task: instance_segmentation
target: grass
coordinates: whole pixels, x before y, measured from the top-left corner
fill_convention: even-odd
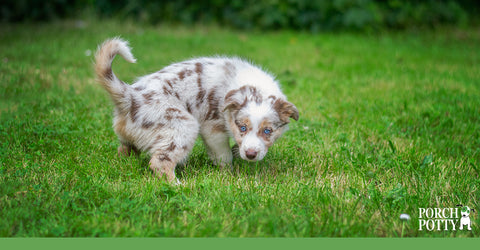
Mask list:
[[[152,236],[263,237],[270,236],[293,237],[476,237],[480,236],[479,199],[480,141],[480,34],[477,29],[458,30],[454,28],[427,32],[388,33],[372,35],[342,33],[312,34],[289,32],[236,32],[213,27],[138,26],[134,24],[92,20],[84,23],[70,22],[44,24],[0,25],[0,237],[88,236]],[[116,156],[117,140],[112,128],[112,105],[107,94],[94,80],[92,61],[96,46],[107,38],[119,35],[130,41],[139,63],[129,64],[119,59],[114,62],[114,70],[121,79],[131,82],[137,77],[157,70],[173,62],[204,55],[237,55],[251,60],[277,75],[284,92],[300,111],[300,121],[291,123],[290,130],[273,146],[264,161],[254,164],[235,159],[233,172],[222,171],[211,164],[202,144],[198,141],[186,166],[176,171],[183,185],[171,186],[156,179],[148,169],[148,156],[122,158]],[[473,231],[419,231],[418,208],[453,207],[460,202],[478,210],[471,216]],[[407,212],[413,219],[402,222],[398,216]]]

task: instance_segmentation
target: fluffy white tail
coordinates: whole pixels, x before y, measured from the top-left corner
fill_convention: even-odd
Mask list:
[[[96,59],[95,69],[97,77],[97,79],[102,85],[110,94],[115,104],[121,111],[128,107],[123,107],[125,103],[123,100],[125,99],[125,95],[129,88],[129,86],[122,81],[118,79],[115,75],[112,70],[112,63],[114,59],[117,54],[121,55],[125,60],[131,63],[135,63],[136,59],[132,55],[130,47],[128,46],[128,42],[123,40],[119,38],[114,38],[105,41],[97,50],[95,57]]]

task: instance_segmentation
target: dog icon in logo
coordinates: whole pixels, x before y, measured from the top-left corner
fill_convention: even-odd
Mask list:
[[[465,226],[467,226],[467,228],[470,232],[472,230],[471,227],[471,221],[469,216],[470,214],[471,209],[467,206],[463,206],[461,209],[461,215],[460,224],[460,228],[458,229],[463,230],[464,225]]]

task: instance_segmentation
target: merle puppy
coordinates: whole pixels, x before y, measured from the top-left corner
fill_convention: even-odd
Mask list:
[[[97,51],[95,70],[99,81],[109,93],[115,105],[114,129],[121,143],[118,149],[118,153],[128,155],[132,152],[147,151],[151,156],[150,167],[158,177],[165,176],[168,181],[177,181],[174,170],[177,164],[187,157],[193,146],[196,139],[200,134],[207,148],[209,155],[214,162],[222,167],[232,162],[232,152],[229,145],[229,138],[233,137],[237,143],[240,157],[248,161],[256,161],[264,159],[269,147],[287,130],[290,117],[298,121],[299,115],[296,106],[289,102],[281,91],[276,80],[269,74],[241,59],[220,57],[206,58],[198,58],[170,65],[157,72],[141,77],[134,84],[129,85],[118,79],[112,71],[112,62],[117,53],[130,63],[136,62],[126,41],[116,38],[104,42]]]

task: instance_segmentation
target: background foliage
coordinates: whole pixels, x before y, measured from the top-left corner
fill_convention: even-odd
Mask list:
[[[472,22],[479,10],[480,2],[472,0],[427,0],[423,1],[409,0],[404,1],[396,0],[381,1],[377,0],[336,0],[332,1],[320,0],[315,1],[305,0],[266,0],[262,1],[252,0],[207,0],[203,1],[183,0],[165,0],[161,1],[141,0],[71,0],[52,0],[48,1],[34,0],[6,0],[1,7],[1,20],[10,22],[48,20],[67,17],[84,13],[86,9],[101,17],[109,17],[132,18],[138,21],[155,24],[162,22],[190,24],[198,22],[207,23],[215,23],[241,29],[278,29],[283,28],[312,31],[345,29],[366,30],[385,28],[403,29],[412,26],[433,27],[444,24],[463,25]]]

